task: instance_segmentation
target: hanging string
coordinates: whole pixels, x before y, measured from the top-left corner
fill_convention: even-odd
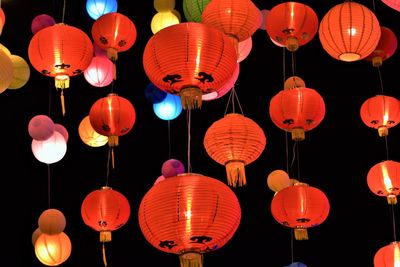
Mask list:
[[[107,267],[107,263],[105,249],[105,242],[102,242],[102,255],[104,266]]]
[[[63,3],[63,8],[62,19],[62,23],[64,23],[65,14],[66,4],[66,0],[64,0]]]
[[[48,205],[50,209],[51,207],[51,179],[50,170],[50,166],[51,165],[47,164],[48,180]]]
[[[109,145],[108,156],[107,160],[106,175],[106,181],[105,186],[108,186],[109,180],[110,171],[110,167],[109,167],[111,163],[110,160],[111,162],[112,154],[112,149],[114,149],[110,146]]]
[[[190,173],[192,172],[191,165],[190,156],[191,146],[190,148],[191,140],[191,109],[187,109],[187,119],[188,137],[188,147],[187,156],[188,160],[187,167],[187,172]]]
[[[292,229],[291,234],[291,238],[290,236],[291,240],[290,244],[291,248],[291,263],[295,262],[294,261],[294,229]]]
[[[384,96],[384,89],[382,76],[379,65],[378,67],[377,65],[377,69],[379,80],[381,91],[381,95]],[[384,137],[385,143],[386,158],[388,161],[389,157],[389,152],[388,139],[386,134]],[[383,109],[385,109],[385,104],[384,102]],[[382,99],[385,101],[385,98]]]
[[[390,204],[391,208],[392,218],[393,234],[393,237],[395,242],[397,241],[396,234],[396,227],[395,216],[394,205],[396,204]]]
[[[243,110],[241,106],[240,102],[235,89],[235,86],[233,86],[230,92],[229,96],[225,110],[224,115],[226,115],[230,103],[232,106],[232,112],[235,113],[236,111],[235,104],[235,100],[237,101],[241,114],[244,115]]]
[[[292,62],[292,66],[291,64],[292,68],[292,76],[295,76],[296,70],[295,56],[295,52],[292,52],[291,54]]]
[[[294,142],[296,143],[296,149],[297,165],[297,178],[300,182],[300,162],[299,153],[300,155],[299,150],[299,143],[298,141]]]
[[[168,158],[171,158],[171,135],[170,131],[171,133],[170,124],[170,120],[168,120]]]

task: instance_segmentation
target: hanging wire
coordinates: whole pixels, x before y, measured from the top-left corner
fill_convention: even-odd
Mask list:
[[[394,204],[389,205],[391,206],[392,221],[393,231],[393,237],[395,242],[397,241],[396,234],[396,226],[395,217]]]
[[[109,145],[108,156],[107,160],[106,175],[106,181],[105,186],[109,187],[108,186],[109,181],[110,169],[110,164],[113,164],[111,163],[112,155],[112,149],[114,149],[110,146]]]
[[[63,3],[63,8],[62,19],[62,23],[64,23],[65,14],[66,4],[66,0],[64,0]]]
[[[187,109],[187,119],[188,137],[188,147],[187,156],[188,160],[187,165],[187,172],[190,173],[192,172],[190,156],[191,146],[190,147],[191,143],[191,109]]]
[[[241,106],[240,102],[235,89],[235,87],[234,85],[230,91],[229,97],[227,103],[224,114],[225,116],[227,113],[227,111],[230,103],[232,106],[232,112],[234,113],[236,112],[235,103],[235,99],[239,107],[241,114],[244,115],[243,110]]]
[[[168,158],[171,158],[171,133],[170,120],[168,120]]]
[[[47,188],[48,190],[48,207],[51,208],[51,179],[50,170],[50,166],[51,165],[47,164],[48,181],[47,185],[49,187]]]

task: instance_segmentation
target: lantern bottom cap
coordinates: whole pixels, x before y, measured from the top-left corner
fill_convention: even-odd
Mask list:
[[[202,91],[197,87],[189,87],[182,89],[179,94],[181,98],[181,100],[182,108],[186,110],[189,109],[189,110],[202,108],[201,107],[202,103]]]
[[[346,52],[348,53],[341,53],[343,54],[339,55],[339,59],[343,61],[350,62],[356,61],[361,59],[361,56],[359,54],[350,52]]]
[[[183,253],[179,255],[180,261],[180,267],[202,267],[203,265],[203,254],[199,252],[195,251],[186,251],[188,252],[183,252]]]

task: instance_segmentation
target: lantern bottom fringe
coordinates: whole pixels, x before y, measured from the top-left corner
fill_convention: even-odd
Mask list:
[[[202,267],[203,265],[203,254],[196,252],[186,252],[180,255],[179,254],[180,263],[180,267]]]
[[[382,57],[380,56],[374,56],[372,59],[372,63],[374,67],[378,67],[382,66]]]
[[[378,133],[380,137],[384,137],[388,135],[388,128],[386,126],[382,126],[378,128]]]
[[[305,132],[303,128],[294,128],[294,130],[293,128],[291,132],[292,140],[295,141],[303,141],[305,138]]]
[[[388,204],[394,205],[397,204],[397,196],[395,195],[389,195],[388,194],[387,199]]]
[[[111,235],[111,231],[100,231],[100,242],[110,242],[112,239]]]
[[[247,184],[246,183],[245,166],[243,162],[241,161],[231,161],[225,164],[226,169],[228,184],[229,186],[236,187],[237,185],[240,187]]]
[[[298,39],[296,37],[290,36],[286,39],[286,48],[291,52],[296,52],[294,51],[298,50],[299,44]]]
[[[186,110],[189,109],[189,110],[202,108],[201,107],[202,103],[202,92],[199,88],[195,87],[189,87],[181,90],[179,94],[181,98],[181,100],[182,108]]]
[[[107,56],[114,64],[115,62],[118,58],[118,51],[114,48],[110,47],[108,48],[107,49]]]
[[[62,89],[60,95],[61,101],[62,115],[64,116],[66,111],[65,108],[65,103],[63,91]]]
[[[295,230],[294,228],[294,233],[296,241],[297,240],[308,240],[308,232],[306,228],[296,228]]]

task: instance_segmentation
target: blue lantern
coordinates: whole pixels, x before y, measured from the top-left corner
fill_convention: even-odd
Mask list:
[[[287,266],[284,267],[308,267],[306,265],[300,262],[293,262],[293,263]]]
[[[164,100],[159,103],[157,103],[153,104],[153,109],[155,113],[160,119],[165,120],[172,120],[179,116],[182,110],[182,108],[180,96],[172,94],[167,93],[167,94]]]
[[[89,15],[92,19],[96,20],[101,16],[108,13],[112,12],[116,12],[117,10],[118,5],[117,4],[117,0],[87,0],[86,5],[86,9]]]
[[[168,93],[160,89],[152,83],[150,83],[145,89],[145,96],[148,101],[153,104],[162,102],[166,97],[167,94]]]

